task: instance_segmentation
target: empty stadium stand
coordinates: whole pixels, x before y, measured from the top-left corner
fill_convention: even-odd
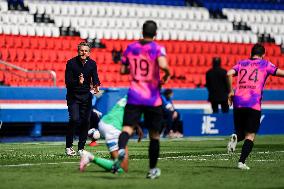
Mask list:
[[[141,27],[143,22],[148,19],[155,19],[159,26],[157,41],[166,47],[169,62],[172,72],[172,79],[166,87],[186,88],[205,87],[205,73],[211,66],[212,57],[221,56],[223,68],[229,69],[239,60],[249,57],[250,49],[254,43],[260,42],[260,35],[270,34],[276,43],[266,43],[267,53],[267,58],[278,66],[283,67],[284,57],[281,51],[281,47],[284,43],[284,30],[281,24],[284,20],[284,12],[279,10],[281,6],[273,11],[275,4],[283,5],[282,1],[271,1],[251,0],[245,5],[240,1],[230,1],[216,0],[212,1],[198,0],[194,2],[205,7],[187,7],[184,0],[177,0],[171,1],[167,0],[153,1],[127,0],[101,1],[46,1],[30,0],[9,2],[0,0],[0,60],[30,71],[25,72],[0,63],[0,80],[4,85],[13,86],[53,86],[52,75],[38,71],[51,70],[56,71],[56,86],[64,88],[64,73],[66,61],[76,55],[76,45],[82,40],[98,41],[103,45],[99,48],[93,48],[91,57],[97,61],[100,76],[104,87],[124,87],[128,85],[128,76],[120,76],[119,71],[119,56],[117,61],[113,56],[113,51],[122,52],[131,41],[138,40],[141,36]],[[270,78],[266,87],[274,89],[284,89],[283,82],[277,78]],[[223,19],[212,18],[212,11],[220,11],[224,15]],[[236,29],[234,23],[243,23],[247,25],[248,30]],[[261,6],[270,4],[266,11],[254,10],[245,10],[252,8],[262,9]],[[65,31],[73,31],[74,36],[63,36],[71,34]],[[252,7],[252,3],[257,5]]]

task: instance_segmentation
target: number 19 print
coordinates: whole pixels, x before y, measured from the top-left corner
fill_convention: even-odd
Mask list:
[[[151,63],[149,63],[149,61],[143,58],[137,57],[136,59],[136,57],[129,61],[132,66],[131,71],[135,79],[141,81],[150,81],[152,78],[152,70]]]

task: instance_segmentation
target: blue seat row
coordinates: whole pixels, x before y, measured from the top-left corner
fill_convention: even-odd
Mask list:
[[[24,2],[23,4],[24,0],[7,0],[8,4],[15,5],[24,5]]]
[[[198,2],[208,9],[212,11],[219,11],[223,8],[227,8],[244,9],[251,9],[270,10],[284,10],[284,0],[269,0],[271,1],[263,0],[248,0],[244,2],[245,1],[235,0],[198,0]]]
[[[160,5],[177,6],[185,6],[185,0],[62,0],[65,1],[78,1],[95,2],[109,2],[124,3],[128,3],[145,4]]]
[[[244,0],[246,1],[242,0],[197,0],[195,1],[202,2],[217,2],[221,3],[219,2],[228,3],[239,3],[243,4],[250,3],[274,3],[272,4],[277,3],[283,3],[284,1],[284,0]]]

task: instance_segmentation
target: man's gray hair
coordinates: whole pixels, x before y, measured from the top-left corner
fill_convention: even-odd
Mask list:
[[[86,46],[90,48],[88,49],[91,49],[91,47],[89,43],[85,42],[80,42],[78,45],[77,50],[79,51],[82,46]]]

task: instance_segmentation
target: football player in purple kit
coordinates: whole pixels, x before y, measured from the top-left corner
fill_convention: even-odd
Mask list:
[[[143,39],[129,45],[123,54],[121,72],[123,74],[130,74],[131,78],[130,87],[128,91],[128,98],[124,113],[122,134],[120,134],[118,143],[119,149],[119,156],[113,167],[114,174],[125,157],[125,148],[130,137],[133,134],[135,126],[139,123],[142,113],[144,116],[144,121],[149,131],[150,141],[148,154],[149,158],[150,169],[147,174],[146,178],[154,179],[160,176],[161,172],[159,168],[156,167],[158,161],[160,145],[160,134],[162,118],[162,101],[160,93],[160,86],[168,81],[170,74],[167,62],[165,48],[153,41],[156,35],[157,29],[157,25],[153,20],[148,20],[143,25]],[[160,68],[164,73],[162,79],[160,79]]]
[[[229,86],[230,92],[228,97],[228,101],[229,105],[233,104],[234,112],[234,120],[235,134],[232,135],[227,147],[229,153],[234,152],[236,147],[237,142],[244,140],[239,161],[237,167],[241,169],[249,170],[250,169],[245,163],[246,159],[249,155],[252,150],[254,143],[255,136],[258,131],[260,126],[261,110],[261,103],[263,90],[266,80],[270,75],[284,77],[284,70],[279,69],[275,65],[268,61],[264,59],[265,53],[265,49],[263,45],[259,44],[255,44],[252,48],[251,53],[251,58],[239,61],[232,69],[227,72],[227,75],[229,79]],[[234,93],[232,86],[232,77],[237,75],[237,85]]]

